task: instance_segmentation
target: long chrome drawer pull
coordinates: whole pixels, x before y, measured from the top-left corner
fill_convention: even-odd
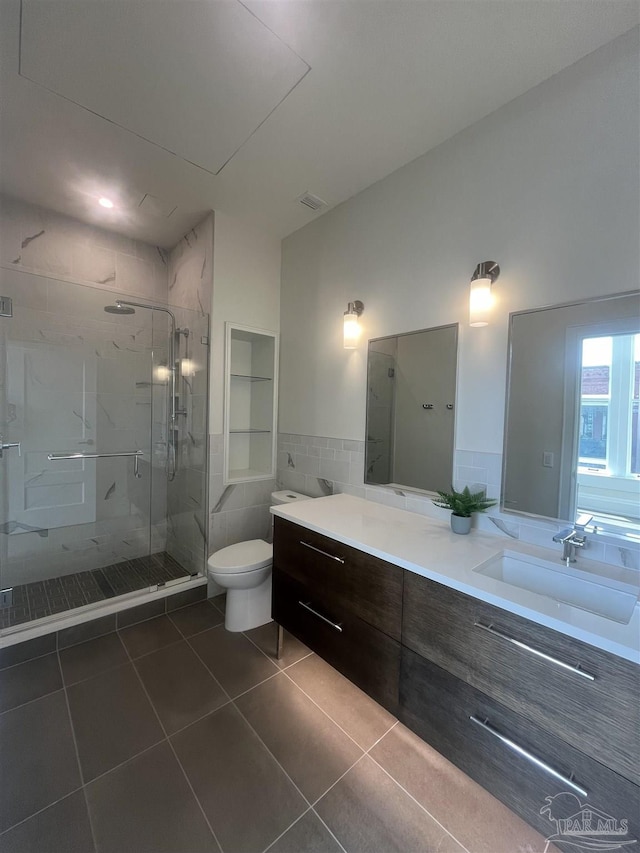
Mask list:
[[[309,605],[309,603],[306,603],[300,600],[298,604],[307,610],[339,632],[344,631],[341,625],[333,622],[326,617],[321,614]]]
[[[318,548],[300,539],[300,544],[312,550],[338,562],[344,564],[344,559],[340,557],[333,555]]]
[[[493,625],[485,625],[479,622],[474,622],[474,626],[483,630],[524,650],[575,675],[577,675],[592,682],[596,680],[594,676],[577,666],[568,664],[501,632],[493,627]]]
[[[485,720],[483,721],[472,715],[469,720],[489,733],[510,749],[518,754],[548,774],[552,776],[584,797],[588,797],[588,792],[583,788],[577,784],[569,777],[562,774],[502,734]]]

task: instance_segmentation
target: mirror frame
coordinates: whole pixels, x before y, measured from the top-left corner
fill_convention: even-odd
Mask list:
[[[508,427],[511,392],[511,378],[513,354],[513,327],[514,319],[519,316],[563,308],[567,308],[629,297],[640,297],[640,289],[600,296],[591,297],[511,312],[509,316],[507,358],[505,405],[500,500],[499,508],[501,513],[544,521],[550,521],[573,526],[576,519],[562,519],[514,509],[505,506],[504,501],[506,486],[507,463],[509,440]],[[637,544],[640,540],[640,524],[632,531],[632,523],[627,524],[611,522],[604,523],[597,521],[590,532],[602,534]],[[640,316],[638,322],[640,332]]]

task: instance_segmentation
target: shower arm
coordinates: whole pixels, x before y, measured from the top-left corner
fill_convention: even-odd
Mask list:
[[[175,432],[177,420],[176,395],[176,362],[175,351],[176,335],[177,329],[175,316],[172,311],[164,307],[131,301],[123,300],[116,300],[117,307],[124,306],[142,308],[165,313],[169,316],[171,323],[171,331],[169,344],[170,382],[170,404],[169,408],[170,428],[170,435],[168,438],[168,447],[173,451],[173,463],[170,467],[169,475],[172,480],[175,476],[176,470],[176,461]]]

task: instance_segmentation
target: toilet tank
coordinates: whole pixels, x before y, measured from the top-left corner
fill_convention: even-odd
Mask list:
[[[277,505],[293,503],[313,499],[311,497],[295,491],[289,490],[280,490],[271,493],[271,501],[272,505]]]

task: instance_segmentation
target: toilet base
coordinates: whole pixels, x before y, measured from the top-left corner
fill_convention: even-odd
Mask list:
[[[271,572],[267,579],[258,586],[250,589],[227,589],[225,616],[225,629],[231,632],[238,632],[250,630],[272,621],[271,612],[271,595],[272,585]]]

